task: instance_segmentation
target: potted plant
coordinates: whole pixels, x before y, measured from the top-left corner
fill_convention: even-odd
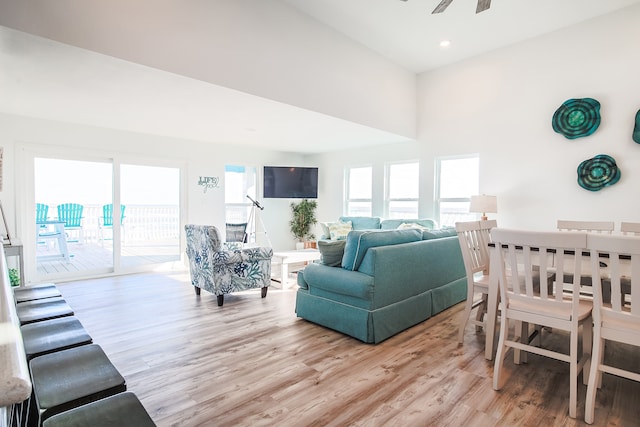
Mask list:
[[[292,211],[293,217],[289,223],[291,231],[303,249],[305,240],[312,240],[316,238],[312,231],[311,227],[317,223],[315,212],[318,203],[314,200],[304,199],[298,203],[292,202],[290,205]]]

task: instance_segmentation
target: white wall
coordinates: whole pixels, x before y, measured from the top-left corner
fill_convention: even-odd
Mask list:
[[[480,153],[480,192],[498,196],[498,218],[500,226],[539,229],[554,229],[557,219],[621,220],[640,221],[640,201],[635,191],[640,180],[640,146],[631,139],[635,114],[640,108],[640,61],[637,44],[640,39],[640,6],[634,6],[600,18],[421,75],[418,79],[418,140],[417,144],[391,145],[374,149],[330,154],[311,158],[320,165],[327,192],[321,193],[319,204],[320,219],[332,220],[341,214],[342,202],[341,179],[345,165],[372,164],[380,172],[386,161],[417,157],[421,159],[421,216],[431,216],[433,207],[433,166],[435,157]],[[593,97],[601,103],[602,122],[598,130],[589,137],[569,140],[553,131],[551,125],[552,114],[568,98]],[[621,169],[622,176],[617,185],[592,193],[578,186],[576,169],[580,162],[601,153],[613,156]]]
[[[3,169],[3,187],[0,196],[12,233],[24,240],[31,220],[25,217],[30,201],[23,198],[25,184],[31,179],[24,174],[28,169],[19,153],[25,148],[33,148],[45,150],[53,149],[59,155],[82,153],[103,158],[115,157],[127,161],[153,161],[175,166],[184,166],[186,173],[184,186],[187,205],[185,223],[212,224],[224,231],[224,164],[235,164],[256,166],[260,174],[263,164],[303,164],[302,157],[295,154],[256,149],[242,150],[229,145],[201,143],[94,127],[42,120],[0,113],[0,146],[4,148]],[[289,230],[288,224],[290,200],[267,199],[262,202],[265,207],[262,218],[274,248],[282,250],[295,248],[295,241]],[[200,176],[219,176],[222,183],[220,188],[210,189],[205,193],[197,183]]]
[[[640,6],[635,6],[612,14],[470,60],[419,76],[419,140],[428,147],[431,156],[475,152],[479,152],[481,161],[480,192],[498,195],[499,225],[553,230],[557,219],[612,220],[640,220],[640,201],[635,196],[637,183],[640,178],[640,146],[631,139],[635,115],[640,107],[640,58],[637,54],[637,43],[640,38]],[[593,135],[570,141],[552,130],[551,119],[556,109],[568,98],[596,98],[601,104],[601,125]],[[615,158],[623,174],[618,184],[597,192],[590,192],[578,186],[576,169],[581,162],[598,154],[608,154]]]
[[[282,2],[273,0],[229,0],[189,1],[186,6],[180,1],[159,2],[152,0],[115,0],[103,3],[72,0],[16,2],[9,0],[0,0],[0,24],[12,28],[115,57],[325,114],[411,138],[416,135],[416,75],[394,64],[388,60]]]

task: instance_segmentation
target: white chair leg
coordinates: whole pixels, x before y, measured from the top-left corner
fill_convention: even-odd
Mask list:
[[[504,361],[506,354],[507,348],[505,344],[508,334],[508,322],[504,318],[501,323],[500,329],[498,346],[496,355],[495,359],[493,381],[493,386],[494,390],[499,390],[502,386],[502,372]]]
[[[577,410],[577,399],[578,367],[578,336],[577,331],[572,331],[570,338],[570,386],[569,409],[569,416],[572,418],[576,418]]]
[[[516,322],[516,335],[515,340],[523,344],[527,344],[529,335],[529,324],[526,322]],[[519,349],[514,348],[514,364],[519,365],[527,362],[527,352]]]
[[[598,388],[600,387],[599,381],[601,378],[602,373],[599,369],[600,364],[602,363],[604,351],[604,340],[597,336],[593,338],[596,344],[593,349],[592,361],[589,373],[589,377],[586,396],[585,409],[585,423],[590,424],[594,423],[595,403],[596,393]]]
[[[466,327],[471,311],[473,307],[473,295],[468,296],[466,301],[464,310],[461,315],[462,315],[459,330],[458,336],[458,340],[459,344],[463,344],[464,339],[464,335]]]
[[[588,385],[589,379],[590,369],[592,361],[593,337],[593,324],[591,319],[590,319],[583,323],[583,331],[582,335],[583,339],[582,344],[582,354],[584,358],[586,354],[587,358],[584,365],[582,369],[583,381],[583,385]]]

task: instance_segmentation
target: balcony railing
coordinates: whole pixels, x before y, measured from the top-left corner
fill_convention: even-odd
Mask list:
[[[122,229],[123,241],[131,243],[139,241],[178,239],[180,235],[180,226],[179,207],[175,205],[134,205],[126,204]],[[84,205],[82,224],[83,238],[85,242],[96,242],[105,237],[106,233],[110,239],[111,233],[111,227],[105,228],[100,226],[103,222],[103,210],[102,205]],[[50,219],[55,219],[57,211],[57,205],[49,206]]]

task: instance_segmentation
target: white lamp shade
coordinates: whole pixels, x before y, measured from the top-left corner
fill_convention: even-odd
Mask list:
[[[483,213],[481,214],[490,213],[497,213],[497,197],[488,195],[477,195],[475,196],[471,196],[469,212],[474,213]]]

